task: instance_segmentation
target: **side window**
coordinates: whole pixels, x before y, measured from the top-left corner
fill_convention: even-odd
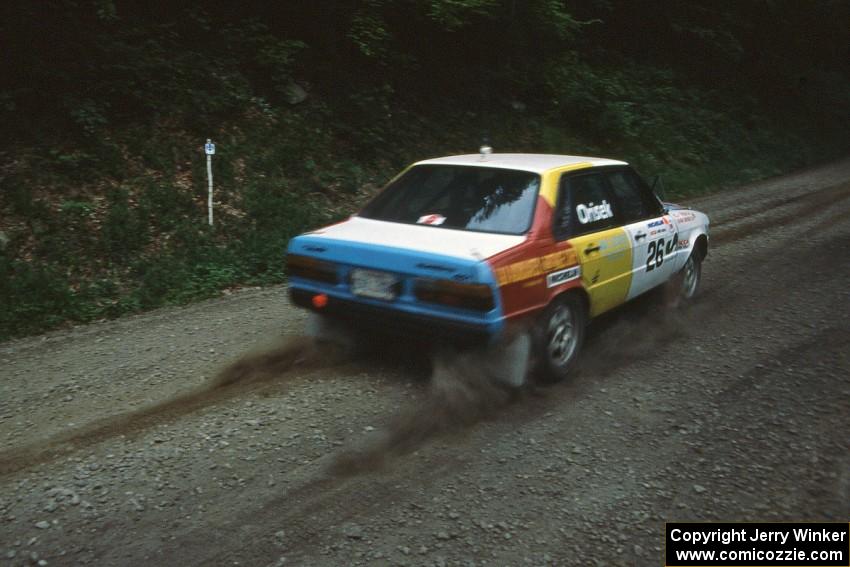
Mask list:
[[[648,208],[649,216],[652,217],[659,216],[663,213],[664,209],[660,199],[655,195],[649,185],[632,169],[627,169],[626,172],[630,178],[634,180],[634,184],[639,190],[644,202]]]
[[[561,239],[571,236],[576,236],[605,229],[615,226],[614,212],[611,198],[609,194],[602,174],[592,174],[570,175],[562,177],[559,199],[558,211],[555,219],[554,230],[556,238]]]
[[[622,218],[623,223],[630,223],[653,216],[652,204],[648,202],[637,183],[637,179],[629,171],[620,170],[607,173],[608,178]]]

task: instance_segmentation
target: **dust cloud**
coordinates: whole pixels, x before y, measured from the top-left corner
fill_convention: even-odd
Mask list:
[[[430,382],[424,397],[401,409],[385,426],[360,443],[344,449],[333,457],[328,468],[329,475],[347,476],[371,472],[381,468],[392,458],[412,452],[432,438],[461,432],[481,421],[494,418],[512,402],[524,399],[528,393],[544,394],[536,384],[532,372],[529,382],[521,389],[506,386],[498,376],[500,369],[494,366],[493,359],[499,357],[499,353],[484,351],[463,352],[444,350],[433,354]],[[633,306],[603,318],[589,329],[588,340],[576,366],[566,380],[573,395],[590,382],[635,362],[659,356],[670,342],[684,338],[696,319],[712,310],[713,306],[704,304],[671,309],[664,307],[663,298],[649,296],[642,299]]]
[[[334,475],[345,476],[371,471],[382,467],[390,457],[403,455],[413,451],[430,438],[462,430],[491,417],[517,397],[518,391],[502,384],[487,369],[486,353],[443,350],[435,352],[432,358],[433,369],[425,398],[412,403],[393,417],[385,428],[358,446],[346,449],[334,457],[329,467],[329,472]]]
[[[279,378],[294,367],[306,369],[330,365],[343,361],[347,354],[345,348],[309,337],[298,336],[285,339],[278,345],[272,348],[248,353],[229,365],[218,373],[214,378],[204,385],[204,389],[212,391],[219,389],[261,382]]]
[[[717,311],[717,306],[704,293],[687,304],[671,307],[667,303],[663,290],[656,290],[636,299],[616,311],[601,316],[594,320],[588,329],[587,339],[574,370],[575,374],[583,379],[597,379],[636,362],[664,358],[664,352],[669,344],[687,337],[694,326]]]
[[[345,347],[310,337],[298,336],[285,338],[271,347],[246,354],[226,366],[208,381],[194,388],[139,409],[102,418],[81,427],[30,444],[0,452],[0,476],[55,459],[113,437],[137,435],[154,426],[172,422],[183,416],[268,383],[281,384],[298,378],[301,372],[340,364],[351,358],[351,351]],[[339,477],[378,469],[390,458],[411,452],[433,437],[460,432],[483,420],[492,418],[513,401],[522,397],[526,391],[506,386],[499,375],[502,370],[496,362],[501,354],[486,350],[469,351],[444,348],[433,352],[431,359],[431,375],[424,397],[403,408],[380,430],[358,445],[354,445],[331,457],[329,473]],[[610,372],[635,361],[658,355],[659,350],[669,341],[686,334],[687,318],[680,312],[663,311],[649,313],[639,307],[597,325],[574,373],[581,376],[596,376]],[[388,358],[387,349],[381,348],[383,358]]]

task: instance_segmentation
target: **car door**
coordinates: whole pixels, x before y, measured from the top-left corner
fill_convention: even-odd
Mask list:
[[[624,302],[629,290],[632,264],[630,243],[627,234],[619,224],[616,208],[603,173],[595,172],[573,172],[562,175],[554,229],[556,239],[568,240],[575,250],[581,269],[582,282],[590,300],[590,317],[595,316]]]
[[[676,264],[674,260],[677,249],[677,238],[675,225],[670,216],[666,215],[660,203],[651,194],[634,171],[629,168],[620,168],[607,171],[605,175],[628,236],[632,252],[631,280],[627,300],[637,296],[667,281],[675,271]]]

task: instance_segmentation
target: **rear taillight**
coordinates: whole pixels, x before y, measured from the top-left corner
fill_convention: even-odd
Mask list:
[[[470,309],[481,311],[490,311],[494,306],[494,300],[491,288],[485,284],[467,284],[444,280],[431,280],[419,279],[415,281],[414,293],[416,297],[420,301],[454,307]]]
[[[297,255],[287,255],[287,271],[290,276],[298,277],[332,284],[336,284],[338,281],[337,269],[335,265],[329,262],[310,257]]]

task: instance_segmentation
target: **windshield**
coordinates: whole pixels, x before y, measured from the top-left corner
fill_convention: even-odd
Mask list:
[[[540,184],[539,175],[530,172],[472,166],[444,165],[422,165],[414,167],[392,183],[358,214],[362,217],[379,220],[482,232],[522,234],[529,230]]]

